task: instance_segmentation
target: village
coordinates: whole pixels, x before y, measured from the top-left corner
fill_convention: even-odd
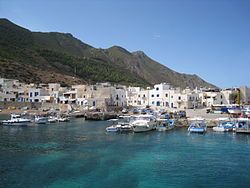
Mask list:
[[[25,109],[23,110],[35,109],[45,111],[54,109],[64,112],[87,110],[97,110],[105,112],[130,108],[141,108],[150,107],[157,110],[162,109],[176,109],[180,110],[209,108],[219,106],[226,106],[236,104],[245,105],[250,104],[250,88],[245,86],[232,88],[221,89],[213,88],[197,88],[193,90],[188,88],[184,89],[176,88],[167,83],[156,84],[153,88],[149,87],[145,88],[137,87],[129,87],[122,85],[113,85],[109,83],[97,83],[94,85],[73,85],[70,87],[62,87],[59,83],[39,84],[28,84],[22,83],[18,80],[0,78],[0,104],[1,110],[7,109],[8,110]]]

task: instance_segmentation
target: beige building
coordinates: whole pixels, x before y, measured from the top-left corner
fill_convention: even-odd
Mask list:
[[[241,96],[241,100],[243,101],[240,101],[244,104],[250,104],[250,88],[246,86],[241,86],[243,87],[240,87]]]

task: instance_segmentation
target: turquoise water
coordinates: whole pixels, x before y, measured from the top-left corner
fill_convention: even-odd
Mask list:
[[[109,123],[104,121],[97,122],[85,121],[82,119],[75,119],[68,123],[35,126],[18,128],[19,127],[0,127],[0,187],[108,187],[200,187],[246,187],[250,185],[250,136],[230,133],[215,133],[211,131],[204,135],[196,134],[188,134],[186,129],[178,129],[167,132],[155,132],[132,134],[106,134],[105,129]]]

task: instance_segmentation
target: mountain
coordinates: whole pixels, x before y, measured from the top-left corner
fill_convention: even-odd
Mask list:
[[[64,85],[69,85],[82,83],[109,82],[143,87],[163,82],[167,82],[175,86],[183,88],[188,87],[192,88],[199,87],[215,87],[215,86],[203,80],[196,75],[180,74],[153,60],[141,51],[131,53],[122,47],[116,46],[106,49],[97,49],[77,39],[68,33],[48,32],[50,33],[36,32],[32,32],[13,23],[6,19],[0,19],[0,65],[1,77],[18,79],[24,82],[33,82],[37,83],[42,82],[46,83],[51,82],[58,82]]]

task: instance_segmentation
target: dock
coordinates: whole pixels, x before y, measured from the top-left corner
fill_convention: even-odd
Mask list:
[[[237,128],[236,131],[236,133],[239,133],[250,134],[250,128]]]

